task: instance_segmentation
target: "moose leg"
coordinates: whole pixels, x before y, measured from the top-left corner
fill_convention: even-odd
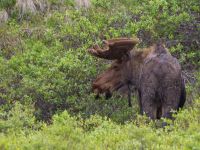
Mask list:
[[[154,100],[155,98],[155,91],[150,88],[151,87],[146,87],[145,90],[144,89],[141,93],[141,102],[143,113],[144,115],[144,113],[149,117],[154,120],[155,119],[157,118],[157,107]]]
[[[168,118],[172,119],[172,112],[170,111],[174,110],[177,110],[179,105],[180,91],[180,89],[171,87],[171,88],[166,89],[165,93],[164,94],[164,99],[162,105],[162,116],[160,116],[164,118]]]
[[[143,114],[142,103],[141,95],[141,91],[139,89],[138,92],[138,100],[140,112],[141,116]]]
[[[131,107],[132,107],[131,98],[131,89],[129,83],[128,86],[128,106]]]

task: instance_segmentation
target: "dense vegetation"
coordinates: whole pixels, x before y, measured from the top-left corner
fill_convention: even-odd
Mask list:
[[[0,149],[114,149],[200,149],[200,143],[200,66],[200,5],[199,0],[113,0],[108,1],[104,0],[92,0],[89,9],[77,7],[73,0],[38,0],[31,3],[34,7],[24,10],[20,5],[19,0],[0,0],[0,10],[7,12],[9,19],[5,22],[0,24],[0,134]],[[109,101],[102,98],[96,101],[91,91],[91,83],[95,76],[106,67],[110,63],[103,60],[98,60],[87,53],[87,48],[94,43],[99,43],[103,39],[107,39],[115,37],[133,37],[135,36],[139,37],[142,43],[137,47],[145,47],[150,45],[156,41],[161,40],[169,49],[173,56],[177,57],[182,65],[184,78],[187,84],[187,101],[184,109],[174,116],[177,118],[174,121],[166,120],[169,125],[164,128],[160,128],[161,121],[151,121],[144,116],[140,116],[138,110],[137,98],[133,96],[133,108],[128,108],[127,99],[120,96],[116,93]]]

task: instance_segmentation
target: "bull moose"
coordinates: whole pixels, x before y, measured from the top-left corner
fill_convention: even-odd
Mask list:
[[[109,60],[113,60],[112,64],[106,71],[99,75],[92,85],[92,89],[98,96],[104,93],[107,98],[111,97],[113,92],[122,89],[122,88],[127,90],[129,94],[129,106],[131,106],[130,95],[132,85],[138,93],[138,96],[141,114],[145,114],[152,119],[168,118],[172,118],[171,110],[177,110],[180,108],[182,108],[185,102],[186,98],[185,86],[183,78],[181,74],[181,67],[177,59],[172,56],[162,43],[158,43],[148,48],[136,49],[135,46],[140,41],[136,38],[116,38],[118,39],[104,40],[103,42],[103,46],[102,48],[97,45],[95,45],[88,50],[90,54],[97,57],[102,58]]]

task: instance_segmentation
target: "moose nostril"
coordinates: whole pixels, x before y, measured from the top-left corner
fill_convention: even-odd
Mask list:
[[[100,97],[98,93],[95,97],[95,99],[99,99]]]
[[[112,95],[109,91],[105,93],[105,96],[106,100],[112,97]]]

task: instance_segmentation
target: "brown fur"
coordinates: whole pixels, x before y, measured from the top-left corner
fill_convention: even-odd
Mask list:
[[[129,90],[129,86],[133,86],[137,89],[139,97],[139,102],[142,115],[144,113],[148,116],[153,119],[158,119],[162,117],[171,118],[171,110],[176,110],[180,107],[183,107],[185,100],[185,88],[183,80],[181,74],[181,68],[176,58],[172,57],[166,48],[161,44],[156,44],[151,47],[143,49],[139,49],[126,52],[122,55],[120,59],[118,57],[112,64],[105,72],[98,76],[96,80],[93,83],[92,89],[97,95],[105,93],[109,98],[113,92],[118,90],[123,89]]]

